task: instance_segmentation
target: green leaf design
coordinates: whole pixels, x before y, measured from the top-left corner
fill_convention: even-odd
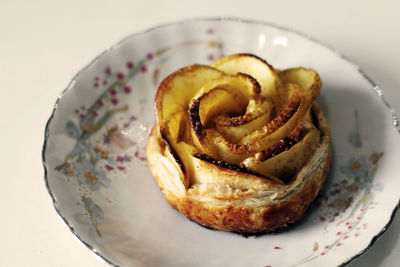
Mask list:
[[[66,131],[68,136],[72,138],[77,139],[80,137],[81,133],[81,132],[77,126],[76,126],[74,122],[70,121],[67,121],[66,126]]]

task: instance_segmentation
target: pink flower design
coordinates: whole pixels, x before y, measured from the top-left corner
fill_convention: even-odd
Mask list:
[[[115,96],[117,94],[117,90],[115,88],[111,88],[110,90],[110,94],[113,96]]]
[[[129,62],[128,61],[126,65],[128,69],[133,69],[134,67],[134,63],[130,61]]]
[[[154,54],[152,53],[147,53],[146,57],[148,60],[152,60],[154,58]]]
[[[137,150],[135,153],[135,157],[143,161],[146,161],[147,160],[146,157],[140,156],[139,152]]]
[[[99,106],[103,106],[104,105],[104,101],[103,103],[102,99],[98,99],[96,102],[97,105]]]
[[[125,74],[121,72],[117,73],[117,79],[122,80],[124,80],[125,76]]]
[[[111,102],[113,105],[117,105],[118,103],[118,99],[117,98],[113,98],[112,97]]]
[[[107,164],[105,166],[108,172],[109,171],[114,170],[114,167],[111,166]]]
[[[111,75],[112,71],[111,73],[111,69],[108,65],[108,67],[106,67],[105,71],[106,75]]]
[[[130,86],[126,85],[124,88],[124,92],[127,94],[131,93],[132,90]]]

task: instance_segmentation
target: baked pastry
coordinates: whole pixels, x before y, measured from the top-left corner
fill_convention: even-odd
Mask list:
[[[156,122],[152,129],[146,149],[149,166],[167,200],[171,206],[189,218],[204,226],[216,229],[246,233],[270,232],[279,230],[296,221],[301,219],[321,188],[329,169],[331,156],[330,135],[327,121],[322,111],[314,102],[319,94],[321,83],[318,73],[310,69],[294,68],[281,71],[276,70],[265,61],[253,55],[247,54],[236,54],[221,58],[209,66],[203,65],[194,65],[180,69],[163,80],[159,87],[155,98]]]

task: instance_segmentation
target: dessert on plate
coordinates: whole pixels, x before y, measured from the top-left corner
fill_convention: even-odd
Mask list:
[[[264,60],[254,55],[246,54],[235,54],[221,58],[210,65],[193,65],[179,69],[164,79],[159,87],[155,98],[156,122],[152,129],[146,149],[149,166],[169,204],[190,219],[204,226],[222,230],[246,233],[271,232],[280,230],[302,218],[322,187],[330,166],[331,153],[330,136],[327,120],[322,111],[314,102],[318,96],[322,84],[317,71],[300,67],[283,70],[276,70]]]

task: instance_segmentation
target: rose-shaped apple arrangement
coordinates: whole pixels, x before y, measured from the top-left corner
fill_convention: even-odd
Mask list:
[[[194,65],[180,69],[163,80],[158,89],[155,99],[156,116],[157,120],[149,137],[147,148],[147,157],[150,168],[167,200],[171,206],[199,224],[216,229],[246,233],[269,232],[278,230],[302,218],[321,188],[329,169],[331,154],[329,128],[325,117],[321,110],[314,102],[319,94],[321,83],[318,73],[310,69],[296,68],[280,71],[276,70],[265,61],[253,55],[247,54],[236,54],[221,58],[210,66],[202,65]]]

